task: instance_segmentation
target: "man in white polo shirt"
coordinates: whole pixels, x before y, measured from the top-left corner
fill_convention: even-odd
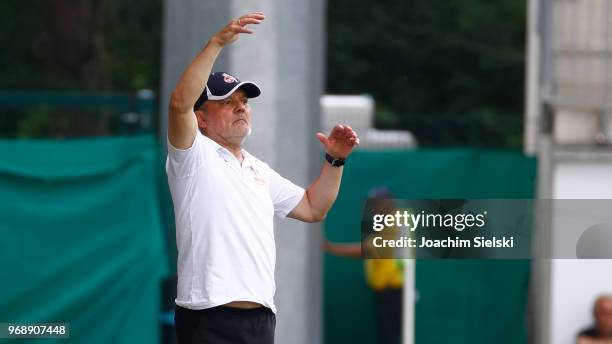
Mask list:
[[[224,46],[236,40],[241,33],[250,34],[247,24],[260,24],[265,18],[262,12],[254,12],[233,20],[212,38],[185,70],[172,93],[169,110],[167,175],[175,210],[178,254],[178,279],[175,320],[178,343],[273,343],[275,326],[274,283],[275,252],[273,216],[288,217],[308,222],[322,221],[335,200],[339,189],[344,161],[359,141],[355,132],[348,126],[337,125],[328,136],[318,132],[317,137],[326,150],[326,157],[319,177],[305,190],[284,178],[242,148],[243,143],[251,131],[251,110],[247,99],[259,96],[261,91],[255,83],[247,81],[242,82],[230,74],[221,72],[211,73],[214,62]]]

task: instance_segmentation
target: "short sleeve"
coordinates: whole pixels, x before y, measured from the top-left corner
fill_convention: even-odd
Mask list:
[[[285,217],[296,207],[303,197],[305,192],[304,189],[296,185],[287,179],[278,174],[277,172],[271,169],[270,182],[270,194],[274,207],[275,216],[280,217]]]
[[[190,147],[186,149],[180,149],[172,146],[169,140],[167,140],[168,154],[166,162],[166,171],[168,175],[177,178],[187,178],[195,174],[202,166],[204,162],[204,151],[202,134],[198,131],[195,136],[194,141]]]

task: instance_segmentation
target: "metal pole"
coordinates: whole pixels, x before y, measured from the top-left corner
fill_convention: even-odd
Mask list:
[[[605,0],[605,10],[603,15],[605,24],[605,33],[604,40],[605,44],[604,49],[605,53],[603,55],[605,59],[604,66],[604,86],[602,110],[599,121],[599,131],[596,135],[596,143],[601,144],[607,144],[610,140],[609,133],[610,107],[610,40],[611,28],[609,14],[610,16],[610,2]]]
[[[404,269],[404,277],[402,315],[403,322],[402,327],[403,344],[414,344],[414,340],[415,300],[415,271],[416,259],[411,259],[409,260],[405,260]]]
[[[541,42],[538,24],[539,20],[538,5],[538,0],[528,0],[527,11],[527,59],[525,75],[526,82],[525,91],[524,137],[524,153],[530,155],[535,155],[537,152],[538,126],[539,110],[539,100],[540,96],[539,92],[540,74],[540,46]]]
[[[537,16],[540,41],[538,48],[541,52],[534,63],[538,64],[540,71],[537,86],[538,97],[535,106],[538,112],[537,123],[539,129],[535,132],[539,136],[536,147],[538,158],[538,180],[537,199],[552,199],[553,171],[553,150],[554,146],[553,127],[554,114],[553,79],[554,62],[552,51],[552,16],[554,3],[550,0],[530,0],[534,10],[538,11]],[[551,286],[552,261],[548,259],[532,259],[533,274],[530,289],[531,297],[530,306],[534,327],[530,335],[532,344],[549,344],[551,339],[551,300],[550,296]],[[550,256],[550,223],[551,213],[550,209],[537,209],[539,226],[534,234],[535,249],[549,250],[545,252],[539,252],[539,256],[544,257]]]

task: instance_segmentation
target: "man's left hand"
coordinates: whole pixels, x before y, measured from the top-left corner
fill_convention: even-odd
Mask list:
[[[341,159],[346,159],[352,151],[359,143],[359,139],[356,132],[349,126],[341,125],[336,125],[332,130],[329,136],[325,136],[323,133],[317,133],[317,138],[323,145],[326,152],[334,158]]]

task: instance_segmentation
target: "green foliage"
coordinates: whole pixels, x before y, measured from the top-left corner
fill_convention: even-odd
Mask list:
[[[329,93],[372,94],[377,102],[376,125],[381,128],[405,128],[414,131],[421,145],[474,143],[473,135],[483,145],[520,146],[522,126],[525,2],[513,0],[486,1],[412,0],[385,0],[375,1],[335,0],[328,3],[327,87]],[[29,2],[6,0],[0,3],[0,12],[5,19],[0,22],[0,44],[5,47],[0,55],[0,90],[80,90],[131,92],[143,88],[154,89],[159,95],[160,69],[162,0],[143,1],[99,0],[53,0]],[[1,134],[18,131],[24,136],[48,131],[40,114],[19,117],[32,123],[14,123],[18,119],[0,114]]]
[[[0,22],[0,43],[4,48],[0,58],[0,90],[85,90],[130,92],[143,88],[158,90],[160,77],[161,26],[162,0],[142,1],[131,1],[109,0],[104,1],[84,0],[80,1],[56,0],[27,2],[15,0],[0,1],[0,12],[5,19]]]
[[[0,1],[0,11],[2,19],[0,23],[0,45],[3,51],[0,55],[0,89],[20,88],[30,89],[44,77],[40,75],[40,62],[36,55],[36,48],[37,38],[42,31],[41,17],[41,1],[28,2],[13,0]]]
[[[401,128],[412,129],[408,125],[423,118],[454,117],[466,124],[476,116],[481,125],[494,130],[493,137],[503,136],[490,141],[487,135],[481,138],[486,143],[507,146],[520,144],[523,95],[525,17],[525,2],[513,0],[488,1],[484,0],[462,1],[436,0],[383,0],[375,2],[336,0],[328,6],[328,92],[353,94],[368,93],[373,95],[377,103],[377,126],[384,128]],[[519,125],[503,126],[509,116],[515,117]],[[466,143],[457,137],[442,141],[448,144]],[[427,131],[416,133],[418,140],[427,142]],[[429,131],[449,130],[456,134],[457,130],[433,126]],[[395,114],[395,120],[391,119],[390,112]]]
[[[97,0],[52,0],[28,2],[13,0],[0,1],[0,12],[5,19],[0,22],[0,45],[4,48],[0,58],[0,90],[19,91],[107,91],[132,93],[143,88],[152,89],[158,94],[160,78],[161,26],[162,0],[143,1]],[[108,133],[108,128],[98,123],[110,123],[104,117],[90,118],[87,109],[68,111],[43,107],[23,109],[1,109],[0,114],[0,135],[24,137],[99,135]],[[101,115],[108,111],[96,108],[95,113]]]
[[[19,122],[17,133],[17,136],[21,138],[49,137],[54,137],[68,128],[69,124],[69,119],[67,115],[59,112],[48,106],[35,106],[27,110],[23,120]]]
[[[109,69],[114,78],[118,90],[136,90],[145,88],[155,90],[157,95],[159,90],[161,67],[161,28],[162,0],[148,1],[134,1],[112,0],[114,12],[110,13],[108,41],[109,49],[112,53],[109,63]]]

